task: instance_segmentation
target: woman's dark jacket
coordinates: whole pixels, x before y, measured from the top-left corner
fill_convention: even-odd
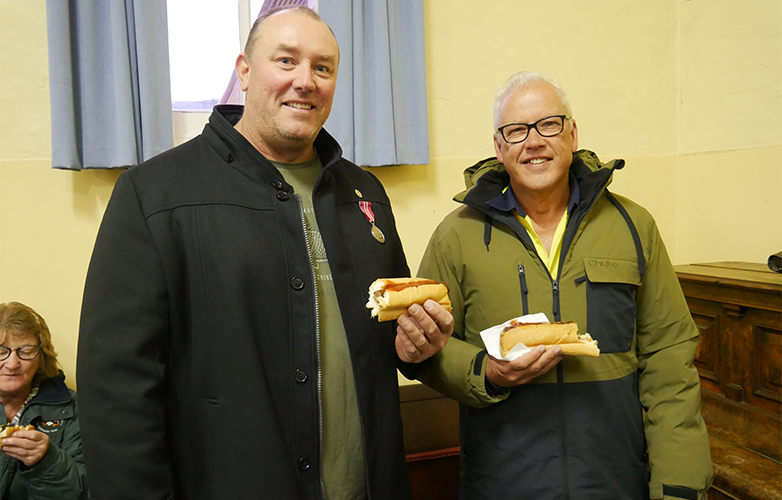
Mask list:
[[[76,399],[76,393],[67,388],[62,373],[58,376],[46,379],[41,382],[38,392],[23,410],[19,424],[22,426],[33,425],[36,431],[45,433],[49,439],[49,448],[41,460],[29,468],[19,461],[0,452],[0,499],[7,500],[83,500],[88,498],[86,476]]]
[[[321,498],[319,369],[315,285],[299,204],[281,174],[231,126],[242,114],[242,106],[218,106],[201,135],[120,175],[99,231],[86,282],[78,354],[78,375],[86,457],[94,499],[316,499]],[[409,497],[402,438],[393,325],[372,320],[365,306],[369,284],[379,277],[409,275],[389,201],[378,179],[342,158],[340,146],[323,130],[314,143],[324,167],[313,193],[315,212],[332,271],[352,360],[364,442],[369,499],[395,500]],[[371,226],[358,204],[367,200],[386,239],[382,244],[371,235]]]

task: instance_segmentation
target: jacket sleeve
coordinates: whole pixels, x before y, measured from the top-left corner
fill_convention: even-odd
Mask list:
[[[646,411],[645,429],[651,472],[650,491],[652,500],[663,498],[663,489],[678,488],[694,490],[701,500],[706,499],[706,491],[712,482],[713,474],[707,430],[700,411],[700,379],[693,363],[698,343],[698,330],[691,316],[676,276],[656,226],[652,224],[648,237],[650,242],[647,261],[648,265],[637,295],[638,306],[637,321],[637,353],[639,364],[639,387],[641,402]],[[665,498],[678,498],[666,492]]]
[[[448,287],[454,321],[454,333],[444,348],[430,359],[417,373],[417,379],[441,393],[461,403],[476,407],[484,407],[507,398],[509,391],[493,396],[487,393],[485,385],[485,372],[488,356],[483,346],[477,346],[465,341],[464,323],[465,303],[460,281],[455,270],[461,265],[459,251],[447,241],[440,226],[433,234],[419,266],[418,275],[444,282]]]
[[[169,482],[169,458],[166,451],[163,377],[166,340],[168,336],[168,298],[162,264],[147,224],[129,171],[120,176],[105,213],[96,241],[86,280],[81,315],[77,363],[77,375],[85,461],[90,475],[90,493],[92,498],[117,500],[136,498],[162,500],[171,497]]]
[[[84,500],[88,498],[86,476],[79,422],[77,417],[66,421],[63,438],[60,447],[51,441],[48,451],[41,460],[31,468],[20,468],[20,477],[25,484],[29,497],[39,500]]]

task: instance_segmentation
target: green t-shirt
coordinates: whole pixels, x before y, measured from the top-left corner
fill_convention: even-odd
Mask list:
[[[316,284],[319,328],[323,429],[322,458],[323,475],[327,498],[333,500],[359,500],[365,498],[364,454],[354,378],[345,329],[341,316],[329,264],[316,219],[312,199],[312,191],[322,169],[320,158],[316,155],[312,160],[295,164],[273,162],[300,200],[304,214],[310,258],[317,280]]]

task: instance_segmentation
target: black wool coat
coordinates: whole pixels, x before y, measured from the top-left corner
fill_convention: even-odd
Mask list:
[[[300,206],[280,173],[232,127],[242,114],[241,106],[219,106],[201,135],[120,175],[97,236],[85,286],[78,350],[78,378],[84,448],[93,499],[320,499],[319,400],[314,275],[309,261]],[[332,271],[354,371],[365,450],[369,499],[409,499],[399,404],[393,322],[379,323],[371,318],[365,306],[369,284],[379,277],[410,275],[387,196],[376,177],[342,158],[340,146],[323,130],[314,143],[325,167],[313,192],[315,212]],[[358,202],[367,200],[386,239],[383,244],[376,240]]]

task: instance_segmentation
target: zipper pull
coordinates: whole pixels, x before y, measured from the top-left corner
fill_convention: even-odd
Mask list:
[[[558,280],[552,280],[553,304],[553,312],[555,321],[560,321],[559,301],[559,285]]]
[[[519,277],[520,281],[521,287],[522,292],[526,294],[528,291],[526,281],[525,270],[523,265],[519,264],[517,267]]]
[[[529,313],[528,298],[528,289],[526,281],[525,270],[523,265],[519,264],[517,266],[517,270],[519,278],[520,287],[522,303],[522,314],[525,315]]]

